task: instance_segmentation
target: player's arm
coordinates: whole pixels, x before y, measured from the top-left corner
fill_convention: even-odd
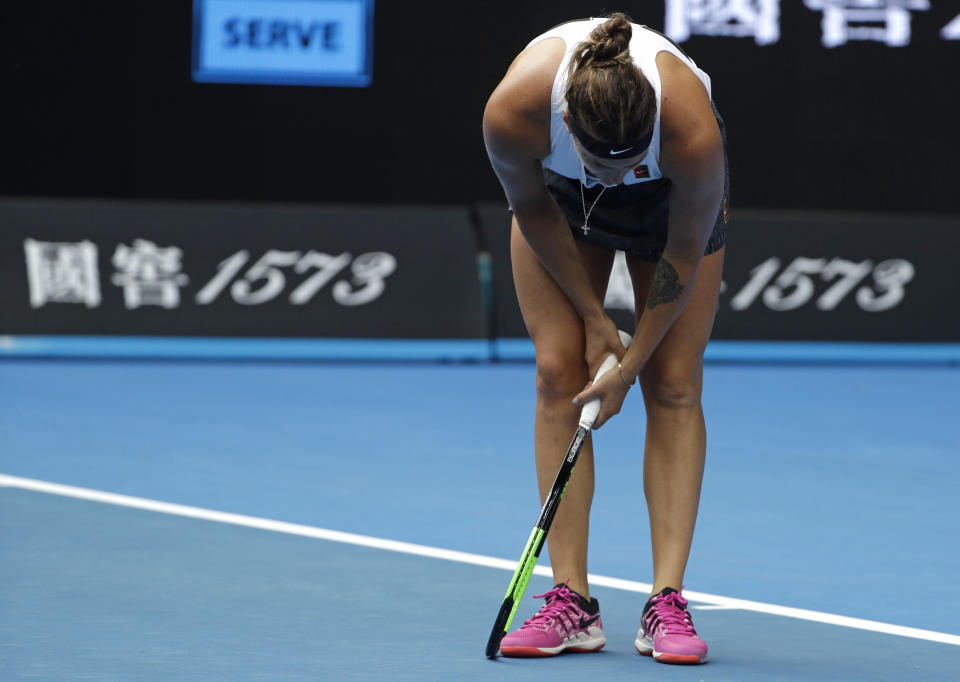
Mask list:
[[[656,268],[647,299],[636,303],[643,306],[632,343],[621,359],[622,378],[616,370],[609,372],[587,389],[576,396],[576,403],[583,404],[595,398],[601,398],[601,409],[594,428],[598,428],[619,411],[625,396],[624,381],[631,382],[638,375],[690,298],[700,263],[719,208],[723,186],[723,155],[719,132],[711,113],[711,123],[716,133],[705,123],[683,139],[661,145],[661,167],[673,183],[669,204],[668,236],[663,255]],[[671,161],[665,162],[668,153]]]
[[[663,255],[657,266],[647,300],[638,304],[644,306],[630,349],[621,361],[624,373],[629,378],[638,374],[690,298],[706,245],[713,228],[723,195],[724,161],[721,135],[708,98],[699,80],[684,66],[677,62],[670,69],[671,79],[665,82],[661,113],[661,169],[672,182],[669,204],[668,236]]]
[[[483,130],[487,150],[494,170],[500,181],[521,232],[538,258],[569,299],[586,325],[587,359],[591,372],[595,372],[605,356],[611,352],[621,355],[623,351],[615,325],[603,310],[602,302],[592,287],[565,218],[544,184],[541,161],[550,151],[550,96],[555,68],[544,68],[537,55],[528,51],[514,65],[489,99],[484,113]]]

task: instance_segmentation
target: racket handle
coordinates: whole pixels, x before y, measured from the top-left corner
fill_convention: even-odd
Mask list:
[[[602,401],[598,398],[588,402],[582,409],[580,418],[579,425],[587,430],[591,429],[599,413]],[[594,380],[595,381],[608,372],[617,366],[618,362],[617,358],[614,354],[610,354],[603,362],[598,370]],[[632,337],[621,329],[619,332],[622,344],[625,348],[629,347]]]

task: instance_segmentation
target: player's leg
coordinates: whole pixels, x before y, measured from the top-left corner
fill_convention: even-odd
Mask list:
[[[640,378],[648,418],[644,465],[644,485],[650,516],[654,570],[654,593],[667,586],[679,588],[682,584],[697,514],[705,455],[706,435],[701,401],[702,383],[702,357],[715,319],[725,250],[721,249],[703,259],[690,300],[645,367]],[[654,265],[645,262],[642,267],[649,274],[637,295],[646,295]]]
[[[541,503],[549,492],[578,422],[580,409],[572,405],[571,398],[586,385],[588,371],[584,361],[583,322],[566,296],[554,281],[521,235],[514,220],[511,238],[511,251],[516,291],[524,320],[535,347],[537,368],[536,376],[535,451],[537,474]],[[507,656],[548,656],[564,651],[597,651],[606,643],[596,599],[590,599],[587,581],[587,545],[594,479],[592,443],[588,437],[552,524],[547,541],[555,583],[567,583],[542,595],[546,600],[544,606],[518,630],[507,635],[501,643],[501,652]],[[582,260],[598,295],[603,296],[612,264],[614,252],[578,242]]]
[[[582,320],[568,299],[546,270],[524,239],[514,221],[511,239],[511,253],[516,291],[522,315],[536,351],[536,378],[537,400],[535,422],[535,452],[541,502],[549,491],[576,427],[580,411],[571,401],[572,396],[581,390],[588,380],[588,370],[584,362],[584,336]],[[576,468],[548,535],[550,560],[557,583],[568,581],[569,587],[584,596],[588,596],[586,556],[589,515],[593,492],[593,464],[592,441],[588,439],[583,448]],[[608,281],[614,253],[608,250],[578,242],[581,258],[596,291],[602,299]]]
[[[644,457],[644,487],[650,519],[654,575],[653,604],[664,608],[679,609],[683,618],[689,620],[681,595],[661,594],[664,588],[681,589],[697,516],[706,450],[706,435],[701,400],[703,374],[702,358],[715,319],[723,265],[724,248],[703,258],[690,300],[640,374],[647,418],[646,439]],[[697,638],[690,622],[690,637],[682,638],[675,652],[657,651],[663,661],[674,657],[674,662],[701,662],[706,659],[706,646]],[[637,261],[631,263],[637,301],[645,301],[655,265]],[[669,641],[661,647],[670,650]]]
[[[722,249],[703,258],[690,300],[642,371],[640,378],[647,415],[647,423],[644,468],[644,484],[650,516],[654,569],[654,593],[667,586],[679,588],[682,583],[696,519],[705,457],[706,435],[701,403],[703,354],[711,332],[716,313],[725,250]],[[640,263],[630,268],[638,275],[638,301],[644,301],[652,277],[653,263]]]

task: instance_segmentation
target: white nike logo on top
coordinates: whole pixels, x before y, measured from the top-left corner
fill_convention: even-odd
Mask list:
[[[618,151],[616,150],[610,150],[610,154],[613,155],[618,155],[626,152],[631,150],[633,148],[631,147],[629,148],[623,149]]]

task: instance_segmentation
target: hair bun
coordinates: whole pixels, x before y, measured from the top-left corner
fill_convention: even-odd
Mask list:
[[[580,44],[583,48],[580,60],[581,67],[591,62],[607,62],[618,61],[629,62],[629,46],[632,35],[632,27],[628,17],[622,13],[614,13],[608,20],[597,26],[591,32],[588,39]]]

